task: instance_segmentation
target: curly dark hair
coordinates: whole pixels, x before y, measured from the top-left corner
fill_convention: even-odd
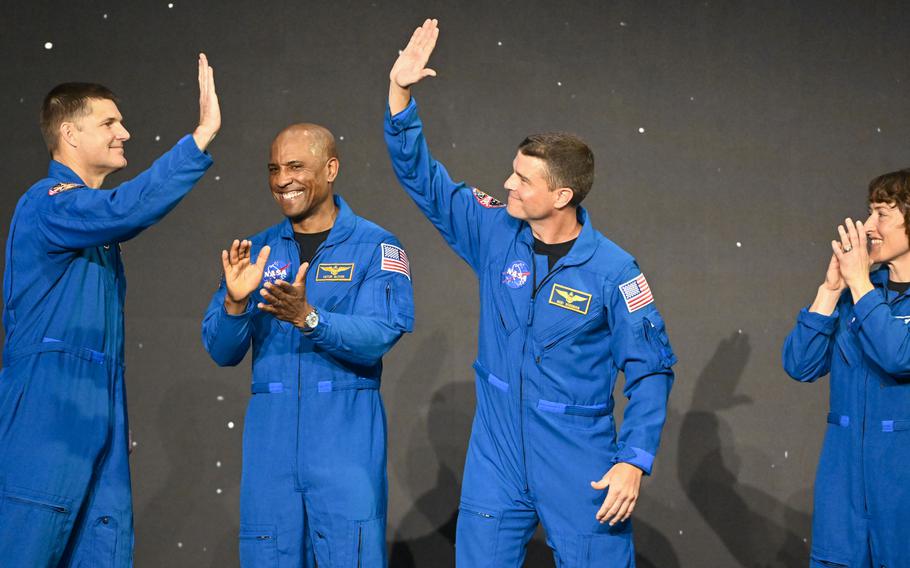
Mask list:
[[[910,169],[904,169],[880,175],[869,182],[869,203],[883,203],[895,206],[900,210],[904,218],[905,231],[910,240]]]

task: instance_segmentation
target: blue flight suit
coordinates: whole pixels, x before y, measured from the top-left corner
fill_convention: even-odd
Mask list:
[[[456,537],[456,564],[462,568],[481,567],[516,568],[522,565],[527,544],[540,520],[559,567],[634,567],[631,523],[599,524],[595,516],[607,492],[592,489],[589,482],[600,480],[615,462],[629,462],[649,474],[659,443],[676,362],[661,319],[634,258],[594,229],[584,209],[577,209],[582,230],[570,252],[547,271],[547,257],[533,254],[533,238],[529,225],[508,215],[503,205],[482,192],[452,181],[444,167],[430,156],[415,103],[412,98],[407,108],[393,117],[386,113],[385,136],[395,173],[410,196],[456,252],[478,275],[480,291],[479,353],[475,363],[477,404],[465,467]],[[629,399],[618,439],[614,426],[612,392],[619,369],[626,374],[624,393]]]
[[[7,238],[3,322],[6,331],[0,387],[0,564],[5,567],[89,566],[118,567],[131,566],[133,537],[126,408],[123,374],[124,346],[123,311],[125,280],[119,245],[155,223],[178,204],[211,165],[211,158],[200,150],[188,135],[143,173],[111,190],[90,190],[71,168],[52,160],[47,177],[34,184],[17,203]]]
[[[811,567],[904,568],[910,566],[910,326],[910,293],[898,293],[887,289],[888,268],[884,266],[870,275],[875,288],[854,304],[849,289],[843,293],[833,314],[826,316],[803,309],[783,346],[783,365],[789,375],[799,381],[812,382],[830,372],[830,411],[827,415],[827,427],[815,482]]]
[[[379,390],[383,356],[404,333],[413,330],[413,293],[408,269],[401,266],[401,245],[391,233],[356,215],[338,195],[333,196],[339,213],[326,240],[318,249],[306,273],[306,298],[319,311],[319,324],[309,334],[258,309],[259,291],[254,292],[243,315],[230,315],[224,310],[225,282],[213,296],[202,325],[203,343],[214,361],[221,366],[239,364],[252,342],[253,351],[251,396],[244,424],[241,499],[240,555],[243,568],[263,568],[313,566],[313,554],[320,568],[377,567],[386,565],[385,537],[387,504],[386,447],[386,418]],[[253,260],[265,244],[272,247],[262,281],[293,281],[299,269],[299,250],[290,221],[286,220],[250,238]]]

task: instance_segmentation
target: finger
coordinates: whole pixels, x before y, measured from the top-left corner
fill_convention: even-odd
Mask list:
[[[606,512],[602,520],[612,522],[621,508],[624,506],[628,498],[626,497],[617,497],[610,508]]]
[[[277,280],[271,283],[266,283],[266,286],[269,292],[281,301],[290,301],[296,298],[295,290],[291,284],[282,280]]]
[[[270,305],[261,302],[257,304],[257,308],[265,312],[269,313],[273,315],[278,315],[278,310],[274,307]]]
[[[633,501],[629,506],[625,514],[621,520],[620,518],[620,522],[624,522],[626,521],[631,517],[635,507],[637,501]]]
[[[842,250],[841,243],[836,240],[831,240],[831,244],[835,259],[837,260],[839,267],[841,257],[844,254]]]
[[[858,235],[856,233],[856,227],[852,219],[848,217],[845,221],[845,229],[846,229],[850,244],[853,248],[859,245]]]
[[[269,304],[274,305],[278,303],[279,301],[277,297],[270,292],[272,291],[264,288],[260,290],[260,294],[263,299]]]
[[[230,264],[233,265],[238,264],[239,260],[240,240],[235,239],[232,243],[230,250],[230,257],[229,255]]]
[[[250,256],[251,242],[247,240],[243,240],[240,244],[239,251],[239,259],[242,261],[248,261]]]
[[[858,245],[862,251],[867,252],[867,237],[865,228],[864,224],[861,220],[857,220],[855,224],[856,224],[857,241]]]
[[[267,244],[260,249],[255,264],[258,270],[263,270],[270,254],[270,248]]]
[[[842,225],[838,225],[838,231],[842,245],[843,252],[849,252],[852,246],[850,243],[849,235],[848,235],[846,230]]]
[[[227,250],[223,250],[221,256],[222,265],[225,276],[229,273],[231,266],[229,260],[229,254]]]
[[[625,517],[630,506],[633,501],[630,498],[622,503],[622,505],[610,519],[608,523],[612,526],[621,521]]]
[[[309,263],[307,262],[302,265],[298,271],[294,281],[294,285],[303,285],[305,281],[305,276],[307,272],[309,267]]]
[[[616,490],[610,490],[607,495],[597,515],[598,520],[602,521],[606,520],[609,511],[613,509],[617,505],[618,495]]]

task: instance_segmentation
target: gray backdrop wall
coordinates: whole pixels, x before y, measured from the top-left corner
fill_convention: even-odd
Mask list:
[[[432,62],[440,76],[417,89],[432,148],[454,175],[500,197],[516,144],[530,131],[571,130],[587,138],[597,157],[596,185],[586,204],[598,228],[637,256],[655,292],[680,360],[662,447],[653,477],[646,480],[635,516],[640,567],[805,566],[809,545],[813,475],[827,411],[827,382],[804,386],[789,380],[780,368],[779,348],[800,307],[810,302],[823,275],[837,221],[864,213],[866,182],[875,175],[909,165],[910,7],[904,2],[650,2],[632,1],[373,2],[101,1],[3,2],[0,69],[2,134],[0,214],[3,239],[18,195],[44,174],[47,160],[36,123],[41,98],[55,83],[76,80],[100,81],[118,92],[132,138],[126,151],[131,164],[106,185],[134,176],[196,123],[195,53],[204,49],[214,65],[225,126],[211,149],[217,163],[170,217],[123,246],[129,284],[127,307],[127,380],[135,448],[132,463],[139,566],[235,566],[242,417],[249,394],[249,365],[217,369],[200,346],[199,320],[220,276],[219,252],[231,239],[251,234],[281,219],[267,191],[265,162],[271,137],[287,123],[304,120],[323,123],[337,135],[343,164],[336,188],[360,214],[396,232],[408,249],[414,277],[418,325],[386,358],[383,392],[389,417],[390,545],[393,566],[450,566],[462,465],[474,402],[471,364],[476,350],[476,280],[397,187],[380,136],[389,68],[414,27],[429,15],[440,19],[441,41]],[[552,566],[540,534],[531,546],[527,566]]]

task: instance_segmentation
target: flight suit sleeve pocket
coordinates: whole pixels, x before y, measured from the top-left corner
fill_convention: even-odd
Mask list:
[[[241,524],[239,537],[240,543],[240,559],[243,566],[278,567],[277,530],[275,525]]]
[[[677,359],[671,348],[664,323],[660,315],[656,311],[642,318],[641,322],[643,337],[654,351],[659,355],[659,365],[665,368],[669,368],[677,362]]]

